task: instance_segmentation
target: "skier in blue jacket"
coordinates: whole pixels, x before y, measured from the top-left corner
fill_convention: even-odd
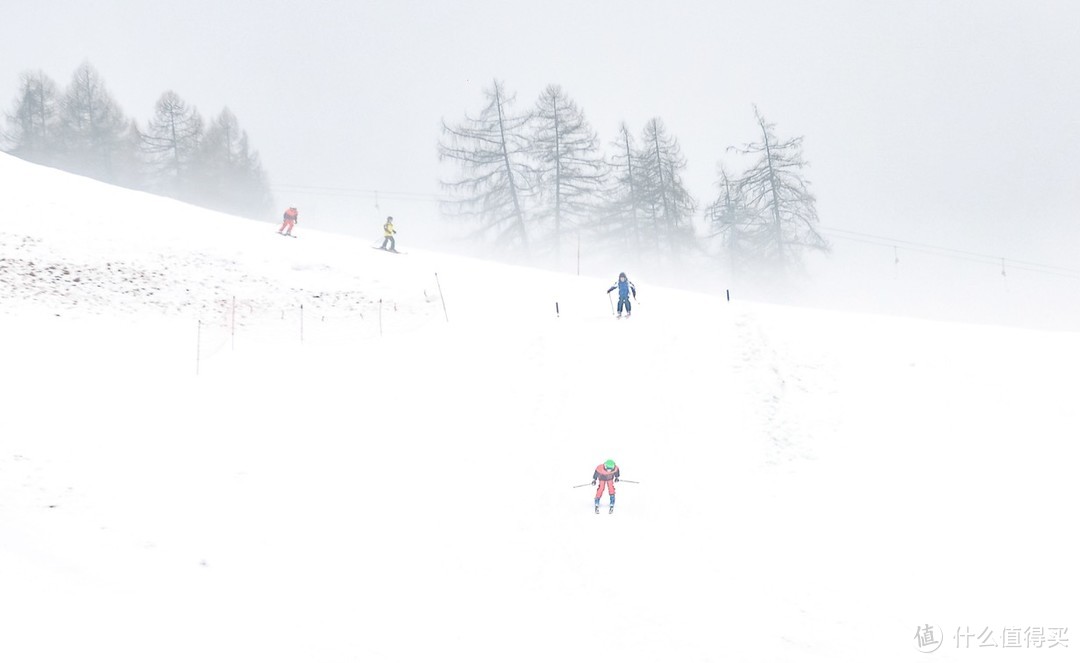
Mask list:
[[[616,283],[607,290],[607,294],[618,288],[619,293],[618,308],[618,317],[622,317],[624,306],[626,310],[626,316],[629,317],[631,313],[631,303],[630,299],[631,293],[636,302],[636,288],[634,284],[628,280],[625,272],[621,272]]]

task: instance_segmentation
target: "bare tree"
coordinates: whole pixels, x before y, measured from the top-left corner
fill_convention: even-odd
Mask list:
[[[721,165],[717,185],[720,196],[705,209],[705,219],[710,237],[719,237],[726,254],[732,264],[732,272],[739,272],[744,266],[741,261],[747,254],[750,247],[760,243],[762,233],[767,231],[767,226],[760,223],[760,211],[749,207],[743,197],[743,192],[727,172]]]
[[[187,105],[176,93],[170,90],[162,94],[156,104],[154,118],[149,121],[146,132],[141,135],[142,150],[154,168],[157,182],[164,192],[171,195],[183,197],[188,187],[192,168],[198,158],[203,134],[203,120],[196,109]]]
[[[647,124],[643,133],[641,149],[638,154],[641,178],[640,196],[652,222],[650,232],[652,243],[657,252],[666,249],[673,257],[689,247],[695,242],[691,218],[697,206],[696,202],[684,186],[682,176],[687,164],[677,140],[669,134],[660,118],[653,118]]]
[[[128,172],[135,162],[135,155],[129,151],[133,144],[130,133],[131,125],[107,90],[99,74],[89,63],[83,63],[75,72],[60,104],[60,115],[65,153],[64,164],[66,169],[110,182],[122,182],[130,176]]]
[[[236,117],[228,108],[224,108],[210,123],[199,146],[197,166],[193,179],[195,183],[190,198],[193,202],[231,213],[257,217],[261,217],[269,212],[273,203],[267,178],[258,153],[251,149],[248,134],[241,127]]]
[[[19,93],[13,106],[13,110],[7,117],[9,130],[4,134],[11,153],[24,159],[40,163],[50,164],[54,162],[60,147],[58,112],[59,102],[58,88],[53,80],[40,71],[23,73],[20,77]]]
[[[123,186],[156,191],[230,213],[261,216],[269,211],[273,203],[267,177],[257,152],[251,150],[248,136],[227,108],[211,122],[204,134],[204,122],[196,109],[187,105],[175,92],[167,91],[160,97],[144,134],[135,121],[126,118],[107,90],[98,72],[86,61],[74,73],[67,89],[59,96],[55,83],[41,72],[25,73],[4,134],[5,145],[13,154]],[[146,178],[146,156],[153,167],[152,178]]]
[[[592,233],[602,245],[624,250],[632,249],[640,261],[644,231],[641,224],[648,218],[640,193],[646,188],[641,180],[644,170],[640,163],[640,153],[634,137],[625,123],[621,123],[616,140],[610,144],[612,151],[607,163],[610,173],[605,191],[605,205],[603,213],[596,216],[591,226]]]
[[[740,178],[737,186],[739,199],[756,213],[739,227],[739,249],[746,257],[761,260],[772,260],[781,267],[801,264],[804,251],[810,249],[828,252],[829,244],[814,227],[819,221],[815,205],[816,199],[809,191],[809,183],[801,174],[808,164],[802,157],[802,136],[781,141],[774,134],[774,125],[767,122],[755,106],[754,110],[761,132],[761,142],[750,143],[734,151],[754,157],[756,161]],[[735,232],[735,227],[729,227],[725,232]]]
[[[537,101],[533,115],[534,129],[531,147],[536,164],[539,205],[537,217],[552,224],[552,243],[557,256],[563,236],[568,230],[575,231],[596,211],[605,176],[605,164],[599,152],[599,141],[581,111],[558,85],[549,85]]]
[[[528,160],[529,146],[525,131],[531,117],[527,114],[516,115],[508,111],[514,96],[507,96],[501,83],[495,80],[491,89],[483,91],[488,103],[476,118],[466,115],[464,122],[454,126],[442,124],[443,139],[439,145],[440,161],[449,160],[461,167],[462,177],[442,184],[460,198],[451,203],[451,212],[480,221],[479,235],[492,235],[499,246],[518,246],[529,249],[529,231],[526,224],[525,196],[533,189],[536,175]]]

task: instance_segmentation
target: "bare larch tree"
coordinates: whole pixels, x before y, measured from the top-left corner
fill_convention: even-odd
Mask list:
[[[767,225],[759,223],[759,211],[749,207],[743,197],[743,192],[724,167],[720,166],[718,179],[716,184],[719,190],[718,198],[706,207],[705,214],[708,236],[720,239],[726,258],[730,260],[733,272],[741,271],[745,266],[742,261],[750,247],[761,242],[761,234],[768,231]]]
[[[153,167],[158,185],[165,194],[183,196],[189,187],[192,168],[197,165],[204,128],[203,119],[196,109],[190,106],[176,93],[170,90],[162,94],[155,106],[155,115],[148,123],[147,130],[141,136],[142,150]]]
[[[683,184],[682,174],[686,168],[687,164],[677,140],[667,132],[663,122],[658,118],[653,118],[646,124],[640,149],[637,155],[641,177],[640,198],[644,203],[652,220],[651,239],[654,247],[658,253],[666,249],[673,257],[693,245],[694,239],[691,218],[697,206],[696,202]]]
[[[610,173],[606,183],[604,213],[597,216],[591,225],[592,233],[601,244],[620,250],[632,249],[640,262],[644,232],[641,224],[649,217],[640,194],[645,188],[641,179],[644,171],[640,163],[640,153],[633,135],[625,123],[620,123],[617,138],[610,145],[611,151],[608,161]]]
[[[135,162],[134,143],[132,139],[132,126],[107,90],[99,74],[89,63],[83,63],[75,72],[60,104],[60,114],[64,144],[64,166],[68,170],[114,183],[121,183],[128,175]]]
[[[551,85],[546,88],[537,101],[533,114],[533,126],[531,146],[536,169],[537,219],[551,228],[551,244],[557,258],[564,233],[575,232],[596,212],[606,169],[603,159],[599,152],[599,140],[581,111],[559,86]]]
[[[5,140],[11,153],[27,160],[51,165],[54,161],[60,146],[58,110],[59,106],[59,94],[57,84],[41,70],[34,72],[25,72],[20,77],[19,93],[7,118],[9,130],[5,133]]]
[[[524,204],[534,185],[535,173],[529,162],[529,145],[526,128],[531,119],[529,114],[514,114],[509,111],[514,99],[506,94],[501,83],[495,80],[491,89],[483,91],[488,103],[476,118],[466,115],[464,122],[453,126],[442,123],[443,138],[439,145],[440,161],[449,160],[461,167],[461,177],[442,184],[459,198],[450,203],[452,213],[477,220],[481,225],[478,235],[491,235],[500,247],[516,246],[525,250],[529,249],[529,232]]]
[[[196,183],[191,195],[193,201],[213,208],[232,213],[257,217],[269,212],[272,202],[269,185],[258,152],[251,149],[248,134],[241,127],[236,117],[227,107],[210,121],[200,145],[197,161],[198,165],[194,179]]]
[[[748,258],[773,261],[781,267],[801,264],[804,252],[809,249],[827,252],[830,245],[814,227],[820,222],[816,211],[816,199],[809,191],[809,183],[802,175],[808,164],[802,156],[802,136],[781,141],[774,134],[775,125],[768,123],[755,106],[755,113],[761,132],[761,140],[735,150],[741,154],[753,156],[757,160],[740,178],[737,185],[739,200],[755,213],[752,218],[739,225],[740,240],[739,248]]]

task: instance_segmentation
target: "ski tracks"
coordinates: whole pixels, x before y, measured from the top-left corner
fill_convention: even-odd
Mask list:
[[[740,348],[733,371],[759,423],[766,464],[775,466],[797,461],[816,460],[818,456],[818,442],[813,431],[835,430],[839,412],[834,412],[832,396],[836,393],[834,373],[830,370],[827,358],[806,347],[798,347],[787,339],[768,334],[759,317],[760,310],[743,309],[734,321]]]

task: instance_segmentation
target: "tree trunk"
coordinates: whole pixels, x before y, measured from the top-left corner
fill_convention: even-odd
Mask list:
[[[629,142],[629,133],[624,130],[624,140],[626,151],[627,171],[630,190],[630,198],[631,218],[633,226],[635,249],[638,260],[640,263],[641,255],[641,248],[640,225],[637,217],[636,210],[638,202],[634,180],[634,172],[632,164],[632,154]]]
[[[502,153],[515,213],[519,233],[522,239],[523,246],[528,247],[528,242],[523,217],[513,176],[513,171],[511,166],[507,147],[500,89],[496,80],[495,87],[496,101],[499,124]]]
[[[40,133],[35,138],[36,146],[37,150],[44,152],[47,145],[47,113],[45,95],[45,84],[44,80],[39,80],[37,100],[37,107],[40,124]]]
[[[176,130],[176,121],[175,112],[170,111],[170,130],[172,145],[174,167],[178,186],[181,175],[181,166],[178,140]]]
[[[663,221],[668,231],[670,240],[670,223],[669,206],[666,193],[666,189],[663,177],[663,166],[658,139],[658,128],[654,119],[653,123],[654,145],[655,155],[657,167],[657,172],[663,208]],[[657,232],[656,243],[658,251],[660,247],[659,236],[659,232]]]
[[[553,96],[553,111],[555,135],[555,247],[555,257],[557,265],[560,258],[561,236],[561,163],[560,128],[558,110],[558,98]]]
[[[777,246],[777,260],[779,264],[783,264],[783,246],[784,242],[779,207],[779,199],[775,173],[771,156],[771,147],[768,133],[765,127],[764,120],[759,117],[759,122],[763,130],[764,142],[769,173],[770,185],[772,197],[771,203]]]

